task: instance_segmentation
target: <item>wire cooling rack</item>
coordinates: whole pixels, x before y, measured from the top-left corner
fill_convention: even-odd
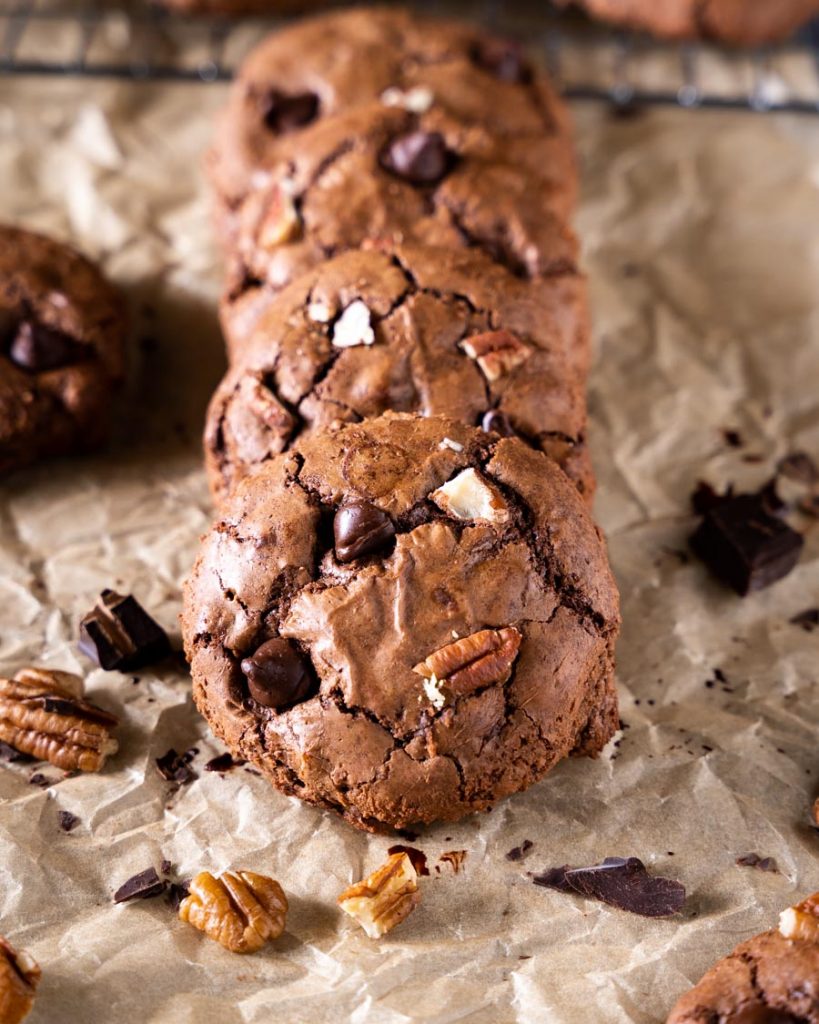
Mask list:
[[[758,51],[730,51],[711,46],[666,44],[593,25],[579,17],[559,15],[541,0],[467,0],[454,2],[443,5],[455,13],[480,20],[501,31],[524,36],[542,54],[567,96],[574,98],[604,100],[626,109],[643,104],[675,104],[687,107],[723,107],[819,114],[819,21],[811,24],[786,45]],[[100,0],[0,0],[0,74],[35,75],[78,75],[153,80],[185,80],[207,83],[229,80],[246,53],[263,34],[287,19],[279,17],[235,19],[174,14],[150,6],[149,0],[138,0],[107,6]],[[440,11],[442,4],[421,0],[415,5]]]

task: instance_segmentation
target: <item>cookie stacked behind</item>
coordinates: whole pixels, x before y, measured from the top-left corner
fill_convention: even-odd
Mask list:
[[[380,9],[325,15],[280,32],[252,53],[235,84],[208,161],[230,267],[221,313],[232,365],[210,404],[205,441],[210,482],[223,516],[207,539],[186,595],[184,629],[197,703],[218,735],[283,788],[368,828],[460,817],[532,782],[568,753],[596,754],[617,727],[612,651],[618,627],[617,599],[601,540],[587,512],[594,482],[585,444],[589,335],[584,284],[576,268],[577,245],[568,223],[578,187],[565,112],[545,77],[527,65],[517,48],[469,27]]]

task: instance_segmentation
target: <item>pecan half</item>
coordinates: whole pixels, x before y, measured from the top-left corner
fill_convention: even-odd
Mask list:
[[[780,916],[779,930],[784,937],[791,939],[819,943],[819,891],[796,905],[782,912]]]
[[[509,678],[522,641],[521,633],[514,627],[505,627],[500,629],[486,629],[456,640],[429,655],[424,661],[414,666],[413,671],[428,680],[434,680],[438,687],[443,686],[453,695],[463,695],[490,684],[505,683]]]
[[[259,950],[268,940],[278,938],[285,929],[288,901],[280,885],[273,879],[253,872],[240,870],[224,872],[218,879],[209,872],[201,872],[190,883],[189,895],[179,904],[179,918],[189,923],[232,952],[245,954]]]
[[[11,680],[0,677],[0,740],[20,751],[41,760],[45,760],[64,770],[99,771],[106,759],[118,749],[118,743],[109,735],[118,722],[117,717],[82,698],[82,679],[66,673],[42,669],[23,669]]]
[[[532,354],[533,349],[510,331],[500,330],[475,335],[463,341],[460,346],[470,358],[474,359],[489,382],[493,382],[512,371],[526,361]]]
[[[509,521],[509,510],[500,493],[493,487],[473,468],[466,468],[430,494],[430,498],[441,510],[459,520],[482,520],[499,526]]]
[[[378,938],[388,932],[406,918],[420,901],[416,871],[408,855],[404,851],[390,856],[387,862],[363,880],[351,886],[341,893],[337,901],[342,910],[356,920],[371,938]]]
[[[302,226],[299,214],[287,184],[279,184],[273,190],[269,201],[262,215],[258,231],[258,243],[263,249],[270,250],[296,239],[301,235]]]
[[[41,976],[40,968],[31,956],[24,952],[18,953],[4,937],[0,936],[0,1021],[4,1024],[17,1024],[25,1018],[32,1008],[36,988]]]

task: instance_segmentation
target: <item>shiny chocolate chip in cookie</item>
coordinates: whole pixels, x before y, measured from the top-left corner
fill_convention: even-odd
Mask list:
[[[14,364],[23,369],[34,373],[51,371],[80,361],[84,353],[83,347],[65,333],[34,321],[24,320],[19,326],[11,342],[9,349],[9,357]]]
[[[443,179],[454,164],[454,154],[447,149],[443,136],[437,132],[427,132],[419,130],[400,135],[391,140],[381,155],[381,163],[384,168],[399,177],[417,185],[434,184]]]
[[[284,133],[306,125],[315,119],[319,110],[319,97],[309,92],[291,95],[286,94],[278,91],[274,91],[266,97],[263,110],[264,122],[269,129],[277,133]]]
[[[241,662],[241,668],[246,678],[251,697],[261,705],[278,710],[294,705],[306,699],[313,687],[312,676],[304,660],[293,644],[283,638],[274,638],[265,642],[251,655]]]
[[[357,558],[383,548],[395,536],[395,529],[389,517],[374,505],[364,501],[358,501],[341,507],[336,514],[334,522],[335,553],[339,562],[350,562]]]

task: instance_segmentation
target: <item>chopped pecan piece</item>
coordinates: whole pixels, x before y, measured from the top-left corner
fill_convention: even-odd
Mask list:
[[[501,330],[475,335],[463,341],[460,346],[470,358],[474,359],[489,382],[493,382],[512,371],[526,361],[532,354],[532,348],[509,331]]]
[[[261,219],[258,234],[258,243],[263,249],[270,250],[296,239],[301,235],[302,226],[300,217],[290,191],[286,184],[280,184],[274,189]]]
[[[41,976],[40,968],[31,956],[24,952],[18,953],[4,937],[0,936],[0,1021],[4,1024],[17,1024],[25,1018],[32,1008],[36,988]]]
[[[780,916],[779,930],[785,938],[819,943],[819,892],[816,892],[798,904],[782,912]]]
[[[482,520],[499,525],[507,522],[509,518],[509,511],[501,495],[473,468],[467,468],[430,494],[430,498],[446,513],[460,520]]]
[[[238,398],[238,405],[249,410],[264,427],[281,438],[281,448],[276,447],[276,451],[283,449],[296,426],[296,419],[277,397],[264,381],[250,375],[245,375],[240,384]]]
[[[465,695],[490,684],[505,683],[509,678],[523,638],[515,627],[505,627],[500,629],[486,629],[456,640],[429,655],[424,661],[414,666],[413,671],[435,684],[438,689],[443,685],[453,695]]]
[[[23,669],[12,680],[0,678],[0,740],[25,753],[40,760],[46,760],[64,770],[99,771],[107,758],[119,748],[109,733],[119,723],[116,717],[82,698],[82,679],[66,673],[42,669]]]
[[[206,934],[232,952],[251,953],[260,949],[268,940],[278,938],[285,929],[288,901],[280,885],[271,878],[253,872],[241,871],[225,871],[218,879],[209,872],[201,872],[190,883],[189,894],[179,905],[179,917]]]
[[[417,873],[407,852],[399,852],[390,856],[387,862],[363,880],[347,888],[338,898],[338,903],[343,911],[358,921],[371,938],[379,938],[406,918],[420,901],[417,882]]]

